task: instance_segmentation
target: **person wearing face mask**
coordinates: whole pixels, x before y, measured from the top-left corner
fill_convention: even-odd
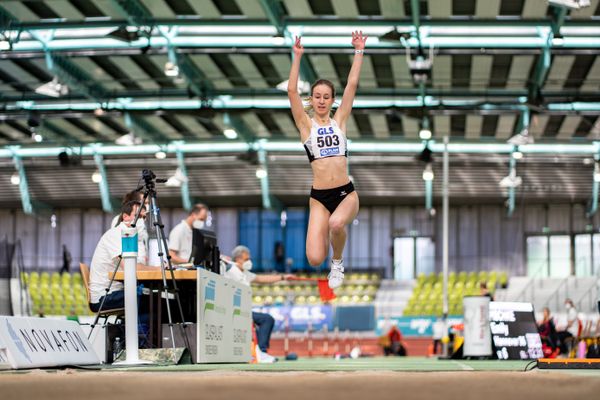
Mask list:
[[[89,282],[90,298],[90,309],[95,312],[98,311],[104,297],[106,297],[104,302],[103,309],[107,309],[120,308],[124,307],[124,287],[122,282],[114,281],[108,293],[106,291],[110,283],[109,274],[113,272],[116,266],[120,261],[120,256],[122,252],[121,232],[123,227],[131,225],[140,206],[140,203],[136,201],[130,201],[123,205],[121,211],[121,222],[116,226],[111,228],[102,236],[95,249],[90,266],[90,278]],[[138,270],[154,270],[156,269],[145,265],[146,251],[144,247],[138,246],[138,251],[137,266]]]
[[[568,353],[570,347],[578,337],[580,332],[580,322],[577,311],[572,300],[568,298],[565,301],[565,306],[567,313],[567,324],[564,330],[558,331],[557,335],[560,345],[561,353]]]
[[[346,241],[346,226],[354,220],[359,211],[359,199],[347,170],[348,156],[346,130],[359,80],[367,36],[363,35],[362,31],[352,32],[351,44],[354,48],[354,55],[341,103],[333,115],[331,115],[335,97],[335,88],[331,81],[320,79],[313,83],[308,100],[308,107],[305,108],[298,91],[298,83],[301,60],[304,51],[300,37],[296,37],[293,49],[293,58],[288,81],[288,96],[294,121],[298,129],[312,169],[313,179],[309,202],[310,213],[306,241],[306,255],[310,265],[315,267],[321,265],[328,256],[330,244],[333,251],[328,279],[330,288],[334,289],[343,285],[344,269],[342,256]]]
[[[251,272],[252,268],[252,262],[249,248],[245,246],[239,245],[233,249],[230,262],[231,266],[225,273],[225,277],[248,286],[253,282],[262,283],[272,283],[284,281],[296,277],[292,274],[264,274],[258,275]],[[252,312],[253,323],[255,324],[258,344],[256,349],[257,359],[259,363],[273,363],[277,359],[267,353],[271,334],[274,324],[274,320],[272,316],[266,313]]]
[[[192,252],[193,229],[203,229],[208,216],[208,208],[206,204],[199,203],[195,204],[187,218],[183,220],[170,232],[169,239],[169,253],[173,264],[181,264],[188,263]]]

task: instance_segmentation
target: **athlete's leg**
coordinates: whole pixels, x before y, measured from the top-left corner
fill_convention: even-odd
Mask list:
[[[328,255],[329,243],[329,227],[328,222],[330,215],[329,211],[318,201],[312,198],[311,197],[309,202],[310,210],[309,221],[308,226],[306,244],[306,255],[310,265],[314,267],[321,265]]]
[[[329,229],[331,237],[331,241],[333,250],[333,259],[337,260],[341,260],[346,241],[347,234],[346,231],[346,225],[350,224],[355,218],[359,209],[359,200],[356,192],[352,192],[344,199],[329,218]]]

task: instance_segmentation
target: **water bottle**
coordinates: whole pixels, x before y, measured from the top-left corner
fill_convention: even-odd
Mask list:
[[[113,343],[113,362],[116,362],[118,358],[122,351],[122,345],[120,337],[116,337]]]

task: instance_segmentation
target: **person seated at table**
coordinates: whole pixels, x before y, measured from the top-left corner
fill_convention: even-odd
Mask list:
[[[292,274],[264,274],[258,275],[251,272],[252,266],[252,262],[249,248],[245,246],[239,245],[233,249],[231,257],[231,267],[225,272],[225,277],[245,285],[250,286],[252,282],[263,283],[274,283],[283,281],[296,277]],[[267,353],[269,346],[270,338],[274,325],[274,318],[270,315],[266,313],[252,312],[253,323],[257,326],[256,333],[258,343],[256,348],[257,360],[260,363],[273,363],[277,359]]]
[[[203,229],[208,216],[208,206],[201,203],[199,203],[194,205],[187,218],[183,220],[176,226],[170,232],[168,245],[172,263],[175,264],[183,264],[188,263],[192,252],[193,229]]]
[[[137,201],[130,201],[122,205],[121,212],[122,222],[106,231],[99,241],[94,252],[90,266],[90,278],[89,282],[90,298],[90,310],[98,312],[103,301],[102,310],[124,308],[124,283],[114,280],[109,290],[110,277],[118,263],[122,270],[124,261],[121,260],[122,247],[121,240],[121,231],[124,226],[129,227],[133,221],[141,203]],[[146,252],[144,246],[138,246],[137,270],[149,270],[156,271],[155,267],[145,266]],[[141,293],[138,289],[139,324],[146,327],[148,318],[144,303],[140,302]],[[140,218],[145,217],[145,210],[141,211]]]

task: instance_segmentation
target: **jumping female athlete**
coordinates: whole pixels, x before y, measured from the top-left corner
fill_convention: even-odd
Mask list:
[[[308,156],[313,172],[313,182],[309,201],[310,213],[306,244],[306,255],[311,266],[318,266],[325,260],[328,254],[330,242],[333,249],[333,256],[331,260],[331,270],[328,277],[330,288],[337,288],[343,284],[344,272],[342,256],[346,240],[346,225],[353,221],[359,211],[359,198],[347,173],[347,154],[346,121],[350,116],[359,78],[367,36],[363,36],[362,31],[352,32],[352,44],[355,50],[354,58],[340,105],[331,117],[331,111],[335,98],[335,88],[331,81],[320,79],[312,84],[307,111],[298,92],[298,82],[301,58],[304,51],[300,37],[296,37],[293,49],[294,54],[288,82],[288,95],[294,120]]]

